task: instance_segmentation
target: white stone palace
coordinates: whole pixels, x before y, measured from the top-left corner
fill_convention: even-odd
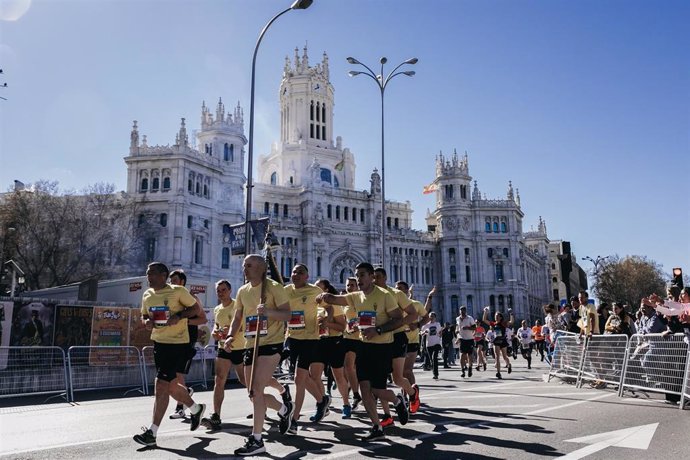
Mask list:
[[[551,298],[547,228],[540,216],[537,231],[523,232],[523,217],[519,195],[509,182],[505,198],[487,200],[469,174],[468,154],[437,155],[435,166],[436,208],[426,216],[427,229],[412,229],[410,202],[386,201],[386,223],[381,222],[381,177],[375,168],[365,191],[355,186],[355,155],[336,137],[333,122],[334,90],[329,78],[329,62],[325,52],[320,63],[310,66],[306,47],[301,56],[296,48],[293,60],[286,58],[279,94],[281,120],[280,139],[267,155],[258,156],[258,174],[253,193],[252,218],[270,216],[272,228],[282,244],[275,257],[284,275],[288,275],[294,262],[308,265],[312,281],[323,276],[340,288],[358,263],[366,260],[376,264],[381,258],[381,228],[387,225],[386,268],[391,284],[400,278],[414,285],[415,296],[422,299],[434,284],[441,290],[433,305],[446,322],[457,316],[460,305],[467,305],[471,315],[479,317],[485,304],[502,311],[512,307],[518,318],[541,318],[540,307]],[[128,170],[127,193],[139,197],[143,211],[139,223],[148,229],[147,259],[163,261],[172,268],[182,267],[190,276],[211,281],[227,277],[237,288],[242,282],[241,256],[231,256],[228,226],[245,221],[245,137],[243,111],[239,104],[230,112],[220,99],[214,108],[201,104],[201,128],[196,134],[196,149],[190,142],[184,117],[173,145],[150,146],[134,121],[129,153],[125,160]]]

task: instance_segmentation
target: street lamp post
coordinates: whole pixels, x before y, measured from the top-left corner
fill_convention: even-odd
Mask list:
[[[251,231],[250,224],[252,200],[253,178],[253,144],[254,140],[253,136],[254,126],[255,73],[256,61],[258,50],[262,40],[269,27],[282,15],[292,10],[303,9],[307,9],[313,2],[313,0],[295,0],[290,7],[275,15],[263,28],[257,40],[254,51],[252,61],[251,76],[249,128],[248,151],[247,198],[246,202],[245,225],[245,255],[250,255],[250,233]]]
[[[583,259],[584,260],[590,261],[594,266],[592,273],[592,277],[593,277],[595,281],[598,281],[599,267],[600,264],[610,257],[611,256],[605,256],[603,257],[599,255],[598,255],[593,259],[592,257],[588,256],[584,256]]]
[[[385,149],[384,98],[385,90],[390,80],[399,75],[404,75],[410,77],[415,75],[415,71],[404,71],[396,72],[404,65],[415,65],[418,61],[417,57],[409,59],[397,65],[388,75],[384,77],[384,65],[388,62],[386,57],[380,58],[381,71],[378,75],[369,67],[356,59],[352,57],[347,57],[347,63],[355,65],[359,65],[365,68],[367,71],[356,71],[352,70],[347,73],[352,77],[362,74],[372,78],[376,83],[380,90],[381,100],[381,190],[382,194],[381,213],[382,218],[381,243],[381,266],[385,268],[385,261],[386,249],[385,238],[387,222],[386,223],[385,184]]]

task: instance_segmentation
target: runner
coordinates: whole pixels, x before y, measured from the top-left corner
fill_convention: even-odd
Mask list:
[[[461,361],[462,372],[461,377],[464,378],[466,368],[468,377],[472,377],[473,368],[472,363],[472,357],[474,345],[474,332],[476,329],[476,322],[474,318],[467,314],[467,307],[463,305],[460,308],[460,315],[456,318],[457,330],[457,334],[460,340],[461,357],[460,361]]]
[[[295,378],[295,396],[294,413],[290,425],[289,434],[297,434],[299,420],[305,396],[305,390],[312,394],[317,402],[317,408],[313,421],[318,422],[328,414],[328,408],[330,404],[330,397],[324,393],[324,389],[320,377],[318,379],[312,371],[311,366],[316,359],[319,344],[318,307],[316,303],[316,296],[322,292],[318,287],[307,282],[309,277],[308,268],[303,264],[298,264],[293,267],[291,274],[292,283],[284,289],[289,299],[291,315],[288,325],[290,356],[291,361],[296,363]]]
[[[245,380],[250,387],[249,392],[253,405],[253,429],[246,441],[244,447],[235,450],[235,455],[246,456],[266,452],[262,434],[267,406],[278,411],[280,422],[280,431],[283,435],[288,430],[294,409],[292,402],[288,401],[281,404],[274,396],[264,393],[265,387],[269,385],[280,358],[283,342],[285,322],[290,320],[290,303],[284,288],[279,283],[266,278],[267,266],[265,261],[260,255],[252,254],[244,258],[243,271],[247,283],[238,290],[235,313],[224,349],[228,350],[228,339],[232,345],[233,339],[240,334],[241,324],[245,326],[244,365]],[[254,343],[258,336],[257,357],[254,356]]]
[[[178,371],[176,379],[172,384],[179,384],[187,388],[189,395],[192,396],[194,392],[193,387],[186,387],[184,376],[189,373],[192,361],[197,352],[195,345],[198,339],[198,326],[206,324],[207,320],[203,307],[201,310],[203,314],[188,318],[188,331],[190,339],[188,352],[189,352],[188,358],[183,368]],[[170,273],[169,279],[171,285],[186,286],[187,277],[183,270],[177,269]],[[170,419],[178,419],[185,418],[186,416],[183,404],[178,402],[174,411],[169,416]],[[198,297],[193,294],[192,295],[201,306]]]
[[[415,390],[415,397],[410,402],[409,409],[411,413],[416,413],[420,405],[420,391],[413,372],[417,356],[420,350],[420,328],[429,321],[429,311],[432,305],[432,298],[436,291],[435,285],[427,296],[425,306],[415,300],[411,300],[418,314],[418,320],[409,324],[409,330],[406,334],[408,339],[407,352],[405,360],[403,373]],[[411,290],[406,282],[399,281],[395,284],[397,289],[410,296]]]
[[[438,355],[442,348],[440,333],[442,326],[436,319],[436,312],[429,312],[429,322],[422,327],[421,334],[425,335],[427,339],[427,352],[429,356],[430,365],[433,372],[433,379],[438,379]]]
[[[232,320],[235,314],[235,302],[231,296],[232,289],[230,283],[226,280],[221,280],[216,283],[216,293],[220,304],[214,308],[214,329],[212,335],[218,346],[214,369],[215,370],[213,400],[213,407],[214,411],[209,418],[203,418],[201,422],[205,427],[211,430],[218,430],[221,426],[221,409],[224,398],[226,381],[231,368],[234,367],[240,383],[245,386],[243,358],[245,350],[244,351],[243,323],[239,329],[233,340],[228,343],[226,349],[226,343]]]
[[[316,301],[321,303],[344,306],[347,319],[357,319],[362,337],[362,342],[357,355],[356,363],[362,398],[368,415],[373,425],[369,433],[361,440],[368,441],[385,437],[376,408],[376,399],[384,400],[395,405],[400,424],[406,425],[409,416],[403,395],[396,395],[387,388],[387,377],[391,369],[391,349],[393,341],[392,331],[400,327],[403,320],[403,315],[392,295],[374,284],[374,270],[372,265],[365,262],[356,266],[356,275],[359,291],[338,296],[327,293],[320,294]]]
[[[532,330],[534,337],[534,341],[536,345],[537,350],[540,355],[540,361],[544,361],[545,339],[543,332],[542,333],[543,328],[539,319],[537,319],[534,327],[533,325]]]
[[[151,337],[154,343],[154,357],[157,373],[155,384],[155,398],[152,423],[149,428],[142,427],[143,433],[133,436],[135,442],[149,447],[156,446],[157,432],[168,406],[170,395],[190,409],[191,431],[197,430],[205,408],[205,404],[196,404],[184,386],[171,383],[176,379],[178,370],[185,365],[189,352],[189,332],[187,326],[187,317],[203,315],[203,310],[199,304],[184,287],[167,284],[169,272],[167,266],[159,262],[149,263],[146,274],[150,288],[142,295],[142,320],[148,330],[152,330]]]
[[[484,308],[483,321],[490,324],[493,326],[494,340],[493,340],[496,368],[497,371],[496,376],[498,379],[502,379],[500,363],[500,359],[503,358],[509,375],[512,371],[512,367],[508,355],[508,343],[507,330],[510,326],[511,322],[506,321],[502,312],[495,312],[495,322],[488,322],[488,317],[490,306]]]
[[[329,366],[343,401],[342,418],[346,419],[351,417],[351,406],[349,402],[349,389],[344,373],[345,349],[343,343],[343,332],[346,327],[346,319],[342,307],[338,305],[327,305],[319,308],[318,318],[320,339],[316,359],[311,368],[315,378],[320,383],[325,366]],[[338,292],[328,280],[320,279],[315,283],[323,291],[337,296]]]
[[[526,359],[528,365],[528,369],[531,369],[531,365],[533,345],[533,336],[532,329],[528,327],[528,323],[525,319],[521,323],[521,328],[518,329],[517,334],[518,339],[520,343],[520,347],[521,353],[524,359]]]
[[[487,334],[485,329],[482,325],[481,321],[478,318],[475,323],[476,327],[474,331],[474,336],[475,346],[477,358],[477,365],[476,370],[479,371],[481,366],[483,366],[483,370],[486,371],[487,365],[486,354],[488,350],[486,336]]]
[[[401,291],[387,285],[387,275],[385,269],[377,267],[374,272],[374,278],[376,286],[386,290],[393,295],[403,315],[403,324],[393,332],[392,359],[392,382],[403,390],[403,396],[407,396],[409,401],[416,401],[416,391],[410,382],[403,374],[405,361],[407,353],[407,337],[406,332],[409,328],[409,324],[417,320],[418,314],[411,301],[406,294]],[[390,409],[386,401],[382,399],[381,403],[384,413],[384,417],[380,423],[384,427],[395,424],[390,413]]]
[[[362,400],[359,390],[359,383],[357,378],[356,365],[355,367],[356,354],[362,341],[360,332],[353,320],[351,324],[343,332],[343,346],[345,350],[344,369],[345,375],[353,395],[351,407],[351,411],[355,411],[358,407]],[[356,292],[358,290],[356,277],[348,277],[346,284],[346,293]]]

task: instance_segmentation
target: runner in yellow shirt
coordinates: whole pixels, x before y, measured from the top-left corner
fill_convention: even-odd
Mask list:
[[[290,355],[291,361],[296,363],[295,378],[295,404],[294,413],[288,429],[288,434],[297,434],[299,421],[306,391],[313,395],[317,403],[316,413],[313,421],[318,422],[327,415],[331,397],[325,394],[321,380],[311,368],[317,357],[319,341],[318,306],[316,302],[316,296],[322,292],[318,287],[307,282],[309,277],[308,268],[303,264],[298,264],[293,267],[291,274],[292,284],[286,286],[285,290],[289,299],[291,314],[288,324],[288,332]]]
[[[360,291],[341,295],[335,295],[327,293],[320,294],[316,301],[328,305],[344,305],[347,319],[356,319],[362,336],[362,343],[357,355],[356,364],[361,393],[367,413],[373,425],[371,430],[362,440],[367,441],[385,438],[376,409],[376,399],[384,400],[395,405],[399,420],[403,425],[407,423],[409,415],[403,396],[395,394],[387,388],[387,377],[390,372],[391,348],[393,341],[392,331],[402,326],[403,314],[392,295],[374,284],[374,268],[370,263],[364,262],[356,266],[356,277]]]
[[[284,288],[276,282],[266,278],[267,268],[266,262],[260,255],[252,254],[244,258],[243,270],[247,283],[239,289],[235,300],[236,306],[235,313],[226,342],[226,349],[228,340],[232,341],[240,332],[240,326],[244,320],[245,349],[244,362],[245,379],[250,386],[254,411],[253,418],[253,429],[246,441],[244,447],[235,450],[235,455],[246,456],[266,452],[262,434],[267,406],[279,412],[281,434],[287,432],[294,408],[292,402],[280,403],[274,396],[264,393],[265,388],[269,383],[280,359],[280,355],[283,347],[284,323],[290,319],[290,304]],[[253,352],[254,340],[259,340],[256,361]],[[256,366],[252,381],[252,366]]]
[[[356,354],[361,343],[361,334],[356,326],[352,328],[346,328],[343,332],[343,347],[345,350],[344,369],[345,375],[353,394],[351,411],[355,411],[358,407],[362,400],[359,390],[359,383],[357,377],[355,362],[356,358]],[[358,290],[356,277],[348,277],[346,283],[346,289],[345,293],[350,293]]]
[[[170,395],[190,409],[191,431],[197,430],[205,408],[205,404],[196,404],[184,386],[171,383],[176,379],[178,370],[183,367],[188,357],[189,337],[186,318],[205,314],[198,302],[184,287],[167,284],[169,272],[167,266],[159,262],[155,262],[148,265],[146,274],[150,288],[145,291],[142,297],[142,320],[148,330],[152,330],[151,337],[154,343],[154,357],[157,373],[155,384],[155,399],[152,425],[148,428],[143,427],[143,433],[133,436],[134,441],[145,446],[155,446],[157,433],[168,405]]]

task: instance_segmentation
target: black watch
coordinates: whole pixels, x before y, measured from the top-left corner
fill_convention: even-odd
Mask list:
[[[379,326],[380,327],[376,327],[375,330],[378,335],[381,335],[382,333],[383,332],[381,327]]]

